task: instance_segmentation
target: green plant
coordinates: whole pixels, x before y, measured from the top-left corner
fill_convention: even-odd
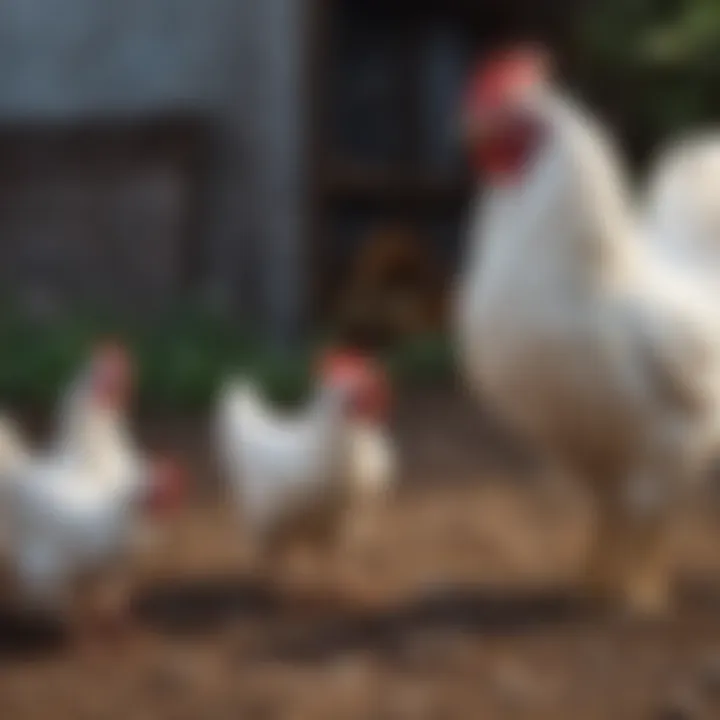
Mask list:
[[[720,78],[720,5],[714,0],[607,0],[602,3],[590,3],[581,14],[577,29],[577,55],[571,73],[575,73],[575,80],[612,116],[616,129],[624,134],[634,154],[641,158],[659,143],[717,120],[720,116],[720,103],[716,89]]]
[[[680,67],[706,73],[720,57],[720,5],[714,0],[607,0],[606,2],[590,4],[581,21],[581,38],[588,53],[607,64],[624,67],[639,65],[658,67]]]
[[[309,389],[311,360],[324,341],[317,339],[291,352],[282,352],[268,347],[250,332],[238,327],[232,319],[189,307],[177,308],[151,321],[123,321],[77,313],[68,313],[58,317],[39,319],[9,304],[0,306],[0,399],[5,403],[46,405],[54,402],[59,390],[85,358],[94,341],[103,336],[118,335],[131,347],[140,369],[140,399],[143,406],[183,410],[203,409],[211,402],[223,380],[233,374],[243,374],[255,378],[273,401],[290,405],[301,400]],[[395,379],[404,383],[423,383],[440,381],[449,375],[452,365],[448,342],[442,337],[422,338],[382,355]]]

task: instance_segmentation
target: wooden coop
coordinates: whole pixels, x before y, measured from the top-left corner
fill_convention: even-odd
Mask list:
[[[316,314],[327,317],[327,308],[333,308],[332,319],[346,329],[387,341],[420,332],[431,332],[444,327],[447,290],[459,257],[463,217],[472,187],[457,133],[457,105],[468,68],[479,51],[499,41],[532,33],[562,40],[564,27],[559,15],[546,7],[543,14],[526,5],[464,0],[426,0],[387,2],[376,0],[318,0],[313,4],[310,76],[312,127],[311,226]]]
[[[203,168],[207,152],[207,128],[197,119],[174,116],[122,121],[108,119],[76,124],[49,123],[0,126],[0,261],[0,281],[5,292],[35,310],[85,304],[105,309],[138,312],[163,308],[193,285],[200,246],[196,240],[200,224]]]

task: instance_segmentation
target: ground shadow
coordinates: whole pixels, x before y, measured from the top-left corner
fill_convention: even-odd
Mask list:
[[[59,652],[65,648],[67,637],[65,631],[60,623],[49,618],[39,617],[15,610],[3,608],[0,612],[0,662],[18,659],[32,659],[45,656]]]
[[[716,578],[702,577],[680,577],[677,590],[677,598],[680,608],[691,608],[695,615],[711,614],[716,616],[720,605],[720,583]]]
[[[348,652],[366,650],[391,657],[409,639],[429,634],[455,633],[489,635],[526,633],[598,617],[598,609],[562,592],[510,594],[481,588],[448,586],[430,594],[426,593],[403,602],[370,609],[350,603],[336,603],[331,598],[308,604],[307,599],[282,595],[274,588],[255,579],[220,576],[201,580],[164,582],[145,588],[136,599],[133,610],[138,621],[154,633],[170,637],[204,636],[246,623],[263,628],[262,634],[267,640],[252,650],[254,658],[307,662],[321,662]],[[0,658],[19,658],[49,653],[63,647],[66,639],[61,627],[46,620],[0,612]]]
[[[137,606],[139,616],[156,631],[173,635],[201,634],[216,631],[236,622],[271,622],[281,629],[281,633],[273,632],[273,641],[262,651],[265,655],[288,659],[318,659],[356,649],[386,650],[405,637],[428,631],[441,631],[486,634],[505,634],[520,633],[597,616],[599,609],[563,592],[509,594],[476,587],[449,587],[397,604],[372,608],[327,602],[309,605],[306,598],[283,597],[269,587],[253,581],[222,577],[199,582],[165,585],[151,589],[139,599]]]
[[[135,612],[142,622],[162,633],[189,635],[214,631],[231,622],[244,619],[255,619],[270,617],[278,612],[281,605],[281,599],[272,587],[259,581],[228,576],[220,576],[198,580],[165,583],[148,588],[136,599]]]
[[[602,609],[563,593],[517,594],[500,593],[480,589],[455,587],[413,599],[399,606],[373,612],[366,611],[331,615],[291,630],[263,650],[268,657],[289,661],[321,662],[346,653],[365,650],[384,655],[391,660],[411,640],[422,636],[447,634],[502,635],[521,634],[595,618]]]

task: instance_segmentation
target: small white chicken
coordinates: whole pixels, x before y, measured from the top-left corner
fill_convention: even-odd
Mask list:
[[[587,556],[586,581],[592,590],[637,612],[665,612],[671,604],[673,571],[669,541],[675,510],[683,495],[703,478],[720,447],[720,319],[700,274],[672,261],[665,237],[646,237],[652,224],[635,205],[626,175],[611,142],[595,121],[552,83],[544,55],[522,47],[501,54],[482,65],[472,79],[464,109],[468,143],[476,166],[488,186],[475,205],[470,230],[470,253],[460,281],[457,312],[459,354],[470,387],[490,403],[547,458],[550,464],[583,481],[597,503],[597,528]]]
[[[142,538],[143,522],[155,523],[167,512],[178,505],[182,483],[181,469],[169,460],[149,460],[139,455],[124,424],[133,385],[132,365],[127,352],[118,344],[104,344],[95,351],[87,369],[76,381],[61,406],[58,437],[47,454],[28,455],[7,474],[6,505],[9,524],[8,551],[20,598],[34,609],[45,612],[66,614],[84,639],[92,638],[99,626],[115,631],[126,623],[129,597],[129,561]]]
[[[308,406],[297,414],[281,414],[267,406],[251,383],[230,383],[219,400],[218,448],[221,462],[257,550],[257,560],[271,564],[287,558],[287,553],[298,546],[331,553],[356,519],[366,523],[370,511],[391,487],[395,469],[395,457],[385,425],[389,406],[389,385],[378,364],[367,358],[349,353],[330,353],[320,364],[315,393]]]

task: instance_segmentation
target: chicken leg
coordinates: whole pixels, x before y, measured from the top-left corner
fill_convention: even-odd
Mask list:
[[[585,572],[586,586],[593,597],[620,604],[631,613],[644,616],[655,616],[664,614],[671,608],[672,570],[670,545],[673,515],[673,498],[662,478],[643,474],[634,478],[628,484],[614,484],[597,493],[597,524],[588,555]]]
[[[85,577],[78,585],[70,616],[70,623],[74,639],[81,648],[93,655],[107,648],[115,649],[140,639],[140,634],[134,622],[131,611],[130,592],[130,582],[127,574],[119,569],[113,569]]]

